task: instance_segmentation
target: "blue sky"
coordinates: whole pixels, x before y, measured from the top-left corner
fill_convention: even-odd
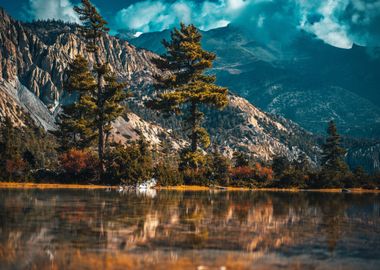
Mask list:
[[[177,25],[181,21],[194,24],[203,30],[211,29],[224,26],[230,23],[244,27],[250,30],[258,36],[266,36],[282,40],[291,39],[294,33],[301,30],[312,33],[318,38],[331,45],[342,48],[351,48],[354,43],[363,46],[376,47],[380,46],[380,0],[141,0],[93,0],[93,2],[108,21],[113,32],[127,28],[140,32],[160,31]],[[71,21],[78,21],[76,14],[72,11],[72,7],[77,4],[80,0],[0,0],[0,6],[4,7],[13,17],[24,20],[55,18]]]

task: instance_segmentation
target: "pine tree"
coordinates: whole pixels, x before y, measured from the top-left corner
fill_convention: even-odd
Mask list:
[[[308,173],[310,170],[310,164],[309,160],[307,156],[304,152],[300,152],[296,160],[293,161],[293,163],[294,169],[302,173]]]
[[[323,149],[322,158],[322,180],[325,186],[334,186],[339,185],[338,181],[343,179],[343,177],[348,173],[348,167],[344,159],[345,153],[346,155],[346,150],[341,147],[340,139],[341,140],[340,136],[337,131],[334,121],[330,121],[327,130],[328,136],[325,143],[322,148]]]
[[[211,179],[217,181],[221,184],[224,185],[228,185],[229,181],[229,173],[230,165],[227,158],[222,155],[217,147],[215,147],[212,152],[210,158],[210,166],[209,164],[211,171]]]
[[[283,156],[276,156],[278,157],[274,157],[272,163],[272,169],[277,179],[279,179],[290,169],[291,165],[287,157]]]
[[[74,103],[63,105],[61,114],[58,117],[57,126],[58,124],[58,130],[53,132],[56,136],[59,142],[61,151],[66,151],[73,148],[78,149],[83,149],[92,145],[97,135],[93,125],[94,125],[94,117],[95,103],[93,97],[96,87],[96,81],[89,69],[89,63],[83,56],[77,55],[73,62],[69,64],[69,67],[67,73],[68,78],[64,88],[77,99]]]
[[[238,152],[234,152],[233,155],[234,166],[237,167],[244,167],[249,166],[250,160],[250,159],[249,155],[244,152],[240,151],[236,151]]]
[[[123,182],[124,184],[133,185],[140,183],[149,179],[153,176],[153,167],[152,154],[150,150],[150,145],[141,134],[139,141],[135,142],[131,142],[128,146],[122,145],[116,145],[110,150],[109,157],[107,161],[108,168],[107,173],[110,179],[114,181]]]
[[[22,171],[25,167],[25,163],[22,158],[22,143],[20,135],[21,133],[13,125],[12,120],[6,116],[4,124],[0,131],[0,179],[11,181],[15,180],[15,173]]]
[[[164,71],[165,75],[157,77],[157,89],[165,90],[157,95],[156,99],[147,105],[166,113],[173,113],[180,114],[184,112],[187,114],[184,120],[185,128],[191,142],[190,147],[181,154],[182,167],[188,167],[196,169],[203,165],[205,161],[204,156],[198,147],[208,148],[210,141],[208,133],[202,126],[204,115],[200,110],[202,106],[210,106],[222,109],[227,105],[228,101],[227,97],[228,89],[215,85],[216,77],[204,73],[211,67],[216,55],[203,49],[201,45],[201,34],[194,25],[186,25],[182,23],[180,29],[174,29],[171,34],[171,41],[164,40],[163,44],[167,52],[162,58],[155,61],[158,68]]]
[[[100,166],[100,177],[104,176],[104,168],[105,150],[108,145],[108,140],[111,129],[111,123],[119,116],[121,116],[124,110],[120,103],[126,98],[124,90],[127,85],[117,82],[115,75],[111,73],[110,68],[108,63],[103,63],[99,49],[104,35],[108,32],[107,23],[98,12],[93,4],[88,0],[82,0],[81,5],[74,8],[74,9],[79,15],[83,25],[81,27],[81,34],[86,43],[87,51],[94,54],[95,59],[94,72],[96,75],[96,92],[88,102],[87,106],[94,108],[95,123],[97,128],[98,142],[98,154]]]

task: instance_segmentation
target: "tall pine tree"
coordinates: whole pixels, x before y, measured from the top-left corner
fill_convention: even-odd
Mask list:
[[[341,147],[341,140],[340,136],[337,131],[334,121],[330,121],[328,125],[327,132],[328,136],[324,145],[323,144],[322,163],[322,173],[321,173],[323,185],[326,187],[329,186],[338,186],[341,184],[338,182],[344,178],[348,171],[348,167],[344,159],[346,153],[345,149]]]
[[[90,105],[94,105],[94,100],[92,97],[95,92],[96,86],[96,81],[89,69],[89,62],[82,56],[78,54],[69,66],[67,73],[68,78],[65,87],[68,93],[72,94],[76,99],[74,103],[67,104],[62,106],[62,111],[58,117],[57,125],[59,130],[52,132],[56,135],[59,142],[61,151],[66,151],[73,148],[79,149],[83,149],[90,146],[96,138],[96,131],[93,126],[94,119],[93,116],[95,107]]]
[[[80,20],[82,21],[81,34],[86,43],[87,51],[93,54],[95,59],[94,70],[96,77],[96,91],[91,99],[86,100],[88,106],[93,108],[94,114],[95,124],[97,128],[98,144],[98,154],[100,166],[100,177],[104,176],[104,168],[105,150],[108,144],[108,140],[111,128],[111,124],[117,117],[122,115],[123,109],[121,102],[126,98],[125,91],[126,85],[121,83],[117,82],[115,75],[111,73],[109,64],[102,59],[100,50],[102,42],[102,38],[108,33],[109,29],[106,22],[99,13],[93,4],[88,0],[82,0],[80,6],[76,6],[74,9],[79,15]]]
[[[157,88],[163,90],[149,105],[154,108],[166,113],[172,112],[179,114],[185,112],[184,125],[188,134],[191,143],[189,148],[184,151],[181,156],[181,168],[189,167],[195,169],[199,168],[205,161],[204,156],[198,147],[208,148],[210,141],[208,133],[202,126],[204,115],[200,110],[202,106],[212,106],[221,109],[227,105],[228,101],[227,97],[228,89],[215,85],[216,77],[204,73],[211,67],[216,55],[203,49],[201,45],[201,34],[194,25],[186,25],[181,23],[180,29],[174,29],[171,34],[171,41],[163,40],[163,44],[166,49],[166,54],[163,55],[161,59],[156,60],[156,64],[159,69],[166,71],[163,76],[157,76]]]

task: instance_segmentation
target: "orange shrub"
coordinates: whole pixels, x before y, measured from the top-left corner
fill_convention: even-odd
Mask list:
[[[16,175],[17,174],[21,174],[26,168],[26,163],[20,158],[16,158],[12,160],[6,160],[6,164],[5,168],[7,173],[12,176]]]
[[[66,172],[70,174],[78,174],[83,173],[87,171],[94,171],[98,163],[95,156],[89,152],[82,150],[72,149],[62,154],[59,158],[60,163],[62,167],[65,171]]]
[[[230,170],[231,178],[237,180],[254,180],[259,181],[272,180],[273,178],[273,173],[272,169],[261,165],[260,163],[256,163],[253,167],[245,166],[233,168]]]
[[[256,163],[255,166],[255,172],[258,178],[262,180],[272,180],[273,178],[273,170],[271,168],[263,166],[259,163]]]
[[[230,171],[232,179],[241,179],[239,180],[253,179],[254,177],[254,171],[251,167],[247,166],[244,166],[240,167],[231,168],[231,170]]]

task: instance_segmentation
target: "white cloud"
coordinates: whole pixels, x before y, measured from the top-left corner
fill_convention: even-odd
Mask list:
[[[303,17],[301,24],[301,28],[316,35],[319,38],[331,45],[342,48],[351,48],[354,43],[363,46],[380,46],[380,0],[335,0],[313,1],[298,0],[302,11]],[[317,15],[321,17],[317,22],[308,22],[306,18],[311,15]]]
[[[310,32],[314,34],[320,39],[329,44],[333,46],[345,49],[349,49],[353,47],[353,42],[348,35],[347,30],[345,25],[340,23],[338,19],[336,18],[336,14],[342,13],[347,7],[348,1],[327,0],[320,4],[313,8],[317,9],[310,8],[310,6],[305,6],[303,11],[304,15],[317,14],[321,17],[319,21],[311,23],[307,22],[304,19],[301,23],[300,27],[304,30]],[[305,4],[305,2],[301,2],[301,4]]]
[[[348,35],[344,27],[331,20],[330,18],[325,18],[319,22],[315,23],[304,28],[306,30],[313,33],[320,39],[329,44],[339,48],[348,49],[352,48],[353,42]]]
[[[29,3],[29,7],[28,14],[34,19],[59,19],[65,21],[75,22],[79,22],[79,18],[73,9],[73,4],[68,0],[29,0],[28,5]]]
[[[126,8],[119,11],[116,16],[116,23],[119,28],[128,28],[144,32],[159,31],[176,26],[181,22],[194,24],[201,29],[204,30],[225,26],[246,6],[248,1],[242,0],[226,0],[197,2],[190,0],[179,0],[172,2],[168,2],[164,0],[146,0],[131,5]]]

